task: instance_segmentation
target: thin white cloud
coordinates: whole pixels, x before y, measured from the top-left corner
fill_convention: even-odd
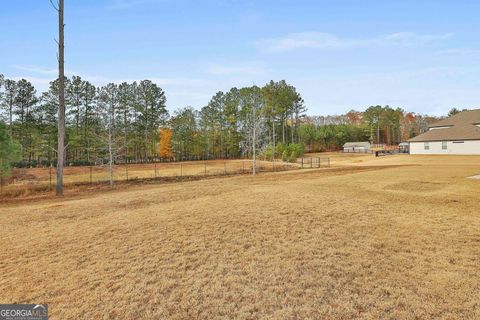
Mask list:
[[[207,69],[207,73],[213,75],[219,76],[242,75],[248,75],[253,76],[264,75],[268,72],[263,66],[257,65],[258,66],[250,65],[243,65],[237,66],[217,64],[211,64]]]
[[[144,79],[148,79],[155,83],[159,85],[177,85],[181,86],[182,85],[195,86],[200,87],[210,83],[210,81],[206,79],[192,78],[163,78],[151,77],[147,77]]]
[[[333,114],[346,112],[352,108],[362,110],[371,105],[389,105],[403,108],[410,111],[439,115],[444,114],[453,106],[468,108],[480,105],[478,94],[478,81],[476,81],[474,72],[460,68],[451,68],[439,66],[400,71],[380,72],[352,75],[347,78],[340,76],[329,75],[325,76],[299,78],[292,81],[301,93],[311,114]]]
[[[346,112],[352,108],[361,109],[373,104],[386,104],[403,107],[408,110],[425,113],[442,114],[446,112],[453,106],[470,107],[479,105],[478,88],[475,72],[468,70],[438,66],[391,72],[378,72],[363,74],[351,75],[347,78],[337,75],[320,75],[313,77],[290,77],[289,82],[295,85],[304,98],[310,114],[332,114]],[[149,79],[164,89],[166,93],[168,110],[172,111],[177,108],[190,105],[198,109],[205,105],[214,94],[220,90],[226,91],[235,86],[238,87],[252,85],[251,80],[246,77],[221,77],[211,79],[193,78],[174,78],[144,77],[136,79],[128,78],[116,78],[87,75],[83,78],[98,86],[112,82],[117,83],[138,81],[145,78]],[[47,75],[36,77],[19,75],[14,77],[6,77],[17,80],[25,78],[33,83],[39,93],[48,89],[49,82],[55,78]],[[264,84],[268,79],[262,79],[258,84]]]
[[[52,79],[48,78],[35,77],[31,76],[15,76],[10,78],[11,79],[17,81],[24,79],[32,83],[37,90],[37,92],[41,92],[47,90]]]
[[[40,66],[28,66],[14,65],[10,67],[30,73],[40,74],[45,75],[50,75],[54,76],[58,73],[58,69],[51,68],[47,68]]]
[[[108,4],[108,8],[113,9],[128,9],[133,7],[151,2],[154,2],[154,0],[110,0]],[[160,2],[166,1],[164,0],[156,0]]]
[[[14,80],[23,78],[28,80],[34,84],[36,88],[42,91],[48,90],[49,84],[52,81],[58,78],[58,69],[42,66],[34,66],[30,65],[26,66],[17,65],[13,65],[12,68],[22,71],[19,76],[14,77]],[[95,85],[103,85],[109,83],[111,79],[103,76],[80,73],[73,70],[69,70],[65,69],[65,76],[70,77],[74,75],[79,76],[84,79],[89,81]]]
[[[325,49],[346,48],[376,46],[414,46],[431,44],[438,41],[445,40],[453,36],[453,34],[449,33],[434,35],[425,35],[409,32],[401,32],[389,34],[371,38],[357,39],[340,37],[333,34],[320,32],[304,32],[300,33],[293,33],[283,37],[260,39],[253,44],[260,50],[271,52],[280,52],[289,51],[297,49]]]
[[[435,54],[438,55],[442,56],[455,55],[455,56],[462,55],[479,55],[480,53],[480,49],[464,48],[451,48],[453,49],[448,49],[436,51]]]
[[[68,77],[75,75],[80,77],[94,84],[99,86],[111,83],[116,83],[140,81],[145,79],[149,79],[159,85],[178,85],[201,86],[206,84],[209,80],[205,79],[191,78],[163,78],[155,77],[131,78],[115,78],[92,74],[88,74],[71,70],[65,70],[65,75]],[[54,68],[50,68],[43,66],[27,66],[13,65],[12,67],[18,70],[23,71],[21,76],[16,76],[15,78],[35,79],[35,81],[43,84],[47,83],[47,84],[57,78],[58,70]]]
[[[52,77],[50,78],[55,79],[56,79],[58,75],[58,70],[57,68],[53,68],[42,66],[36,66],[28,65],[24,66],[20,65],[12,65],[11,67],[18,70],[22,71],[27,74],[33,74],[37,76],[39,75]],[[80,73],[73,70],[65,69],[65,75],[68,76],[78,75],[83,77],[84,76]],[[95,76],[92,77],[96,78]]]
[[[151,77],[147,76],[139,78],[117,78],[92,74],[79,73],[72,71],[66,72],[67,76],[77,75],[97,86],[102,86],[111,83],[119,84],[123,82],[131,83],[135,81],[138,82],[145,79],[150,80],[158,85],[166,92],[167,98],[167,104],[170,110],[182,106],[191,105],[198,107],[206,103],[220,84],[209,79],[201,78],[195,78],[177,77],[169,78]],[[17,74],[6,77],[15,80],[26,79],[34,85],[39,94],[48,90],[50,82],[57,78],[57,70],[54,68],[50,68],[43,66],[18,66],[11,66],[20,71]]]

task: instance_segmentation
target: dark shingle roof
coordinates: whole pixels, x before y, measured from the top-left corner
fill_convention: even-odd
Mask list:
[[[407,141],[414,142],[437,141],[447,141],[470,140],[480,140],[480,117],[480,109],[464,111],[453,116],[435,123],[430,126],[430,130]]]

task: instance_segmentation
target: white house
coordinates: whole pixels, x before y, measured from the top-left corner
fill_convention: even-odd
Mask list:
[[[430,126],[428,131],[409,140],[409,146],[410,154],[446,154],[469,155],[480,155],[480,109],[464,111],[446,119],[438,122]]]

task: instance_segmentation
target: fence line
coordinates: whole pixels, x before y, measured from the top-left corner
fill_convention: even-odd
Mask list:
[[[227,160],[223,161],[215,160],[207,161],[158,163],[138,164],[123,164],[115,165],[113,169],[113,178],[114,182],[137,180],[145,180],[182,177],[215,176],[221,176],[252,173],[254,163],[250,160]],[[0,182],[0,192],[4,192],[8,188],[30,189],[34,190],[46,188],[53,189],[56,183],[56,168],[51,166],[46,168],[15,169],[10,181],[3,178]],[[64,185],[101,184],[109,182],[109,168],[107,164],[103,166],[64,167]],[[298,158],[296,163],[257,160],[257,173],[266,172],[330,167],[330,158],[309,157]]]
[[[302,169],[307,168],[315,168],[330,167],[330,158],[324,157],[326,158],[318,157],[303,157],[299,160],[297,160],[297,163],[299,163]]]

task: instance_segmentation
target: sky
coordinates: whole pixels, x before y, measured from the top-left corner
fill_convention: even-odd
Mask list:
[[[188,105],[200,110],[217,91],[227,91],[232,87],[263,85],[270,80],[285,80],[296,87],[304,99],[310,115],[342,114],[352,109],[362,110],[371,105],[388,105],[423,114],[444,115],[452,108],[480,108],[480,18],[480,1],[468,0],[401,0],[256,0],[65,0],[65,62],[67,75],[78,75],[98,86],[112,82],[119,83],[150,79],[165,90],[169,111]],[[57,17],[48,0],[3,1],[0,12],[0,73],[11,79],[26,78],[34,84],[39,92],[46,90],[50,81],[56,78],[56,57]]]

